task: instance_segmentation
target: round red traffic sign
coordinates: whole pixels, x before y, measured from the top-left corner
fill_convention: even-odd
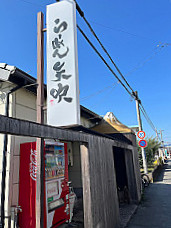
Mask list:
[[[145,138],[145,132],[143,131],[139,131],[137,134],[137,136],[141,139]]]
[[[147,141],[144,139],[139,141],[139,146],[144,148],[145,147],[147,146]]]

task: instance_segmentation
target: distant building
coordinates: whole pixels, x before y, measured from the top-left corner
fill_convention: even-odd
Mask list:
[[[137,125],[132,125],[134,126],[129,126],[129,128],[131,128],[134,132],[135,134],[138,133],[139,129],[139,126]]]

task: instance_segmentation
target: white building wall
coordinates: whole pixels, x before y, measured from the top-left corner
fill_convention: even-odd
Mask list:
[[[20,144],[22,143],[35,141],[37,138],[30,137],[12,136],[8,136],[8,145],[7,162],[6,185],[6,189],[5,212],[5,216],[7,217],[11,215],[11,207],[18,205],[19,189],[19,176],[20,154]],[[10,102],[9,115],[15,118],[27,120],[36,122],[36,98],[35,94],[31,93],[31,92],[21,88],[15,92],[10,96]],[[79,146],[75,144],[74,148],[73,146],[75,161],[74,168],[71,168],[71,174],[75,187],[79,188],[82,186],[81,179],[80,159],[79,156]],[[0,175],[2,171],[2,161],[3,143],[4,135],[0,133]],[[2,86],[0,90],[1,91],[9,91],[9,89],[17,85],[7,82],[3,82]],[[81,117],[81,124],[87,128],[92,127],[92,123],[85,118]],[[0,99],[0,114],[5,114],[5,102],[3,103]],[[44,113],[45,119],[46,124],[46,110]],[[74,175],[78,176],[75,178],[72,177]],[[0,184],[1,182],[1,174],[0,176]],[[1,96],[2,92],[0,92]],[[46,107],[46,101],[45,104]]]
[[[9,195],[10,189],[9,185],[10,171],[10,164],[11,152],[10,154],[11,142],[12,138],[9,134],[8,138],[7,157],[6,156],[7,161],[6,166],[6,174],[5,193],[5,217],[8,217],[9,215],[8,210],[9,212]],[[7,92],[16,85],[13,84],[8,82],[2,82],[0,85],[0,114],[5,115],[5,110],[6,96],[6,92]],[[0,134],[0,193],[1,195],[1,190],[2,172],[2,165],[4,141],[4,134]],[[10,95],[9,102],[9,116],[12,116],[12,105],[13,99],[12,95]],[[6,220],[6,226],[4,227],[7,227],[7,224],[8,220]]]
[[[19,189],[19,175],[20,155],[20,144],[23,143],[28,142],[32,142],[36,140],[36,138],[32,137],[13,136],[12,144],[11,149],[12,156],[11,159],[11,169],[10,182],[9,184],[12,190],[9,196],[10,200],[10,204],[11,206],[18,205]],[[14,118],[23,119],[36,122],[36,96],[32,93],[24,89],[20,89],[14,94],[13,95],[13,116]]]
[[[31,137],[9,136],[8,137],[7,162],[6,173],[6,184],[5,197],[6,195],[5,204],[5,216],[8,217],[11,215],[11,206],[15,206],[18,205],[19,183],[19,175],[20,153],[20,144],[26,142],[31,142],[36,140],[35,138]],[[36,96],[32,93],[24,89],[19,89],[19,90],[10,95],[10,99],[9,116],[13,117],[32,121],[36,121]],[[1,184],[2,172],[2,161],[3,145],[4,135],[0,133],[0,184]],[[15,87],[15,85],[7,82],[3,82],[2,86],[0,89],[0,96],[2,93],[2,91],[9,91],[11,87]],[[0,114],[5,115],[5,100],[0,99]],[[8,219],[5,219],[6,226],[7,228]],[[1,191],[1,185],[0,186]]]

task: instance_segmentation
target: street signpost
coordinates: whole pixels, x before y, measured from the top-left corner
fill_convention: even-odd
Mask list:
[[[141,148],[145,148],[147,145],[147,141],[144,139],[146,135],[145,132],[141,130],[141,131],[138,132],[137,135],[139,139],[142,139],[140,140],[139,141],[138,143]]]
[[[143,127],[142,129],[142,124],[140,112],[140,107],[141,101],[138,97],[138,93],[136,90],[135,93],[134,93],[136,97],[136,102],[137,116],[139,127],[139,131],[141,131],[142,133]],[[141,147],[141,151],[143,163],[144,173],[146,173],[147,175],[148,171],[146,157],[145,151],[143,147]]]
[[[147,141],[144,139],[139,141],[139,146],[143,148],[145,148],[147,145]]]
[[[146,135],[144,131],[139,131],[137,134],[137,135],[140,139],[144,139]]]

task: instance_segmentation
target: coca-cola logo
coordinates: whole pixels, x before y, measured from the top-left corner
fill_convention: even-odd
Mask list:
[[[35,181],[36,181],[37,173],[37,151],[36,150],[32,150],[31,148],[30,155],[30,177]]]

